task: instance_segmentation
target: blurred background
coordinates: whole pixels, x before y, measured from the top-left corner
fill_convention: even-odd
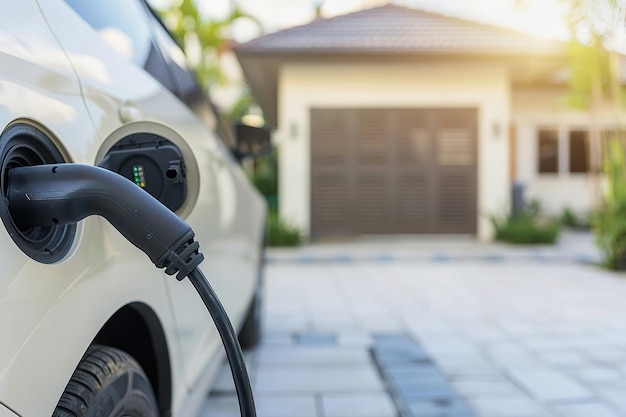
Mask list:
[[[343,417],[539,417],[622,417],[626,415],[626,327],[624,323],[626,287],[621,270],[626,269],[626,170],[624,163],[626,61],[624,57],[624,0],[401,0],[256,0],[149,0],[187,54],[190,63],[227,121],[274,126],[274,154],[243,165],[269,204],[268,245],[291,248],[268,248],[262,345],[247,354],[260,416]],[[236,398],[226,365],[206,402],[202,417],[237,416]]]

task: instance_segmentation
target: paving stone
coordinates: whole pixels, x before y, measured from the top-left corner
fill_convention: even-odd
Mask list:
[[[553,366],[561,369],[580,368],[591,365],[588,359],[580,353],[571,351],[560,351],[554,351],[539,353],[538,356],[539,360],[545,364]]]
[[[372,337],[376,345],[387,345],[396,346],[400,344],[404,344],[415,345],[415,342],[409,337],[404,334],[400,333],[373,333]]]
[[[586,355],[593,361],[600,364],[611,364],[623,362],[626,360],[626,350],[619,348],[609,348],[599,349],[587,349]]]
[[[493,357],[497,357],[501,355],[525,355],[529,354],[528,350],[523,347],[519,342],[498,342],[496,343],[491,343],[485,346],[485,349],[488,354]]]
[[[312,395],[304,396],[279,396],[275,397],[267,396],[256,396],[255,400],[257,411],[257,417],[318,417],[316,398]]]
[[[420,389],[446,389],[450,388],[450,382],[440,375],[438,375],[427,378],[416,379],[408,377],[392,378],[387,380],[390,387],[393,389],[398,391],[409,392]]]
[[[397,417],[398,411],[387,393],[381,392],[375,393],[361,394],[357,393],[341,395],[332,394],[322,395],[323,416],[328,417]]]
[[[445,389],[450,387],[450,383],[442,377],[427,379],[401,378],[394,378],[386,380],[391,388],[391,389],[399,391],[402,390],[410,390],[433,389]]]
[[[373,343],[373,339],[367,332],[363,331],[355,331],[355,329],[351,329],[348,331],[342,331],[338,332],[337,338],[337,342],[340,346],[351,347],[362,347],[369,348]]]
[[[375,318],[369,317],[362,317],[357,321],[361,328],[367,331],[372,332],[393,332],[402,333],[403,331],[402,325],[397,320],[392,318],[388,319]]]
[[[309,319],[306,315],[284,315],[273,315],[265,319],[263,323],[264,329],[281,332],[305,331],[308,327]]]
[[[613,384],[622,382],[626,382],[626,379],[619,370],[602,367],[587,367],[582,369],[572,370],[571,373],[580,380],[588,384],[596,385],[601,384]]]
[[[469,354],[476,353],[478,350],[477,345],[466,338],[456,335],[439,335],[441,336],[422,337],[422,345],[432,356],[451,354]]]
[[[469,338],[476,342],[480,343],[501,342],[509,341],[509,336],[504,333],[503,331],[489,323],[478,323],[467,326],[463,326],[460,331]]]
[[[405,364],[424,362],[430,362],[430,358],[423,351],[417,350],[400,349],[390,350],[392,349],[378,350],[375,349],[373,352],[379,362],[386,364],[407,363]]]
[[[504,369],[521,368],[531,368],[535,369],[547,366],[539,360],[536,356],[526,353],[521,354],[502,354],[494,358],[494,363],[499,367]]]
[[[466,380],[454,381],[452,384],[459,394],[466,398],[491,397],[497,397],[515,395],[520,393],[519,389],[509,381],[497,381],[464,379]]]
[[[278,347],[274,348],[264,348],[258,351],[257,363],[259,367],[274,367],[298,365],[303,366],[326,365],[367,365],[371,363],[371,360],[367,350],[362,348],[315,346],[296,346],[283,348]]]
[[[555,411],[559,417],[620,417],[620,415],[606,405],[599,403],[584,403],[580,404],[570,404],[554,406],[550,408]]]
[[[313,313],[312,328],[315,332],[322,334],[327,333],[335,334],[342,331],[348,331],[357,328],[357,323],[353,317],[352,318],[349,311],[340,310],[329,314],[325,312],[321,314],[315,312]]]
[[[292,334],[269,335],[263,334],[260,344],[263,346],[291,346],[295,344],[295,340]]]
[[[389,339],[374,339],[374,349],[380,351],[391,351],[412,352],[417,354],[426,355],[424,349],[419,346],[416,342],[411,339],[407,337],[408,338],[396,339],[397,340]]]
[[[594,385],[593,389],[604,402],[608,404],[612,407],[619,411],[623,414],[626,414],[626,383],[621,383],[617,384],[611,384],[595,386]]]
[[[457,357],[443,356],[445,357],[436,357],[436,363],[442,372],[453,377],[460,376],[483,375],[498,375],[500,372],[496,366],[483,358],[471,355],[468,357],[461,356]]]
[[[295,338],[297,344],[302,345],[336,345],[337,343],[336,336],[331,333],[296,333]]]
[[[377,373],[372,367],[361,366],[355,367],[335,366],[323,367],[318,366],[314,367],[279,368],[275,369],[261,367],[258,371],[255,389],[261,393],[274,393],[281,392],[285,393],[304,392],[334,392],[357,391],[379,391],[383,389],[383,385]]]
[[[561,372],[547,368],[540,369],[516,369],[510,370],[511,377],[534,397],[544,401],[563,401],[589,399],[593,397],[593,393],[572,378]]]
[[[212,396],[207,399],[198,417],[240,417],[237,397],[233,395],[228,396]]]
[[[211,393],[217,393],[221,394],[228,393],[235,393],[235,388],[232,376],[230,369],[228,365],[224,365],[220,370],[216,379],[212,386]],[[252,377],[249,375],[250,379]]]
[[[505,396],[498,398],[474,398],[468,400],[474,410],[479,417],[549,417],[553,415],[550,413],[537,402],[521,396],[514,396],[506,397]]]
[[[405,400],[424,399],[434,400],[439,399],[451,399],[457,396],[456,392],[448,385],[425,386],[406,385],[397,389],[395,392],[398,396]]]
[[[413,417],[473,417],[474,413],[460,400],[439,401],[417,400],[407,402],[405,413]]]
[[[566,338],[559,338],[552,336],[548,337],[530,338],[523,340],[523,343],[528,349],[536,352],[545,353],[552,351],[560,351],[567,350],[572,347],[572,342]]]
[[[403,380],[403,379],[420,380],[439,380],[443,378],[443,376],[439,370],[433,365],[429,364],[412,364],[406,365],[404,364],[400,365],[393,363],[384,366],[382,370],[385,375],[390,379]]]

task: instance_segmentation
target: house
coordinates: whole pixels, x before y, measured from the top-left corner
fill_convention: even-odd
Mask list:
[[[373,234],[472,234],[485,241],[492,237],[491,215],[504,215],[510,211],[512,183],[523,183],[527,200],[536,199],[548,213],[558,214],[565,207],[581,213],[591,210],[597,190],[589,165],[589,152],[594,148],[587,127],[591,119],[588,112],[574,110],[563,104],[568,87],[562,72],[568,67],[564,43],[488,25],[389,4],[272,33],[236,46],[234,50],[268,121],[278,126],[280,213],[313,237]]]

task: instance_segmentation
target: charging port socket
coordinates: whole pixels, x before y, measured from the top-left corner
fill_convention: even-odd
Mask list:
[[[38,165],[62,163],[66,162],[61,153],[45,133],[33,126],[26,124],[13,124],[6,128],[0,136],[0,187],[3,197],[3,202],[0,206],[0,217],[11,237],[18,247],[27,255],[36,261],[48,264],[59,262],[65,257],[71,248],[76,232],[76,225],[24,226],[15,222],[10,213],[7,196],[8,184],[8,173],[12,168]]]
[[[147,133],[138,133],[126,137],[117,142],[107,153],[105,157],[98,165],[103,168],[113,171],[125,177],[150,194],[171,210],[176,211],[184,204],[187,194],[186,171],[181,150],[172,142],[160,136]]]

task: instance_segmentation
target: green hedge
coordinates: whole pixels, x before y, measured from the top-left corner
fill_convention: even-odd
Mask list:
[[[620,141],[616,139],[609,141],[608,154],[603,166],[607,179],[607,191],[603,203],[594,215],[592,224],[597,243],[603,253],[604,265],[608,268],[618,270],[626,270],[626,165],[624,159],[624,150]]]
[[[299,228],[281,219],[276,212],[269,211],[267,222],[267,242],[268,246],[279,247],[297,246],[301,244],[302,240],[302,233]]]
[[[511,217],[501,220],[493,218],[492,221],[494,225],[496,233],[495,238],[499,241],[516,244],[554,244],[558,239],[561,229],[561,225],[558,221],[550,219],[542,219],[534,215],[528,213],[524,213],[515,217]]]

